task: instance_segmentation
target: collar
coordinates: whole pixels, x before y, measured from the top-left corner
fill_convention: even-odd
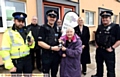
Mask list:
[[[46,24],[49,28],[54,28],[54,26],[52,27],[48,24]]]
[[[26,29],[26,26],[22,27],[24,28],[18,29],[15,28],[15,24],[13,24],[12,29],[12,30],[16,31],[15,30],[19,31],[20,30],[20,32],[25,29]]]
[[[75,42],[76,42],[78,38],[79,38],[77,34],[76,34],[72,37],[72,41]],[[68,40],[68,39],[67,35],[65,35],[59,38],[62,40]]]
[[[36,27],[37,26],[39,25],[37,24],[32,24],[31,22],[31,25]]]

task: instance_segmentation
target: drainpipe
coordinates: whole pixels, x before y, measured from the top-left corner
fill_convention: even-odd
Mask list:
[[[78,14],[80,17],[80,0],[78,0]]]

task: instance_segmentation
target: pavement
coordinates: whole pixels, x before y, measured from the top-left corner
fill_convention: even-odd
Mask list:
[[[95,56],[95,52],[96,48],[92,45],[90,45],[90,52],[91,60],[91,64],[88,64],[87,67],[87,74],[84,76],[83,74],[82,77],[91,77],[92,74],[93,76],[96,72],[96,67]],[[120,63],[120,47],[119,47],[117,48],[116,49],[116,70],[115,68],[116,72],[116,77],[120,77],[120,65],[119,67]],[[4,69],[5,68],[0,67],[0,74],[7,73],[9,73],[9,71]],[[106,76],[107,72],[106,69],[106,65],[104,63],[104,77],[108,77]],[[32,72],[35,73],[40,74],[40,72],[36,69]],[[57,76],[59,77],[59,70]]]

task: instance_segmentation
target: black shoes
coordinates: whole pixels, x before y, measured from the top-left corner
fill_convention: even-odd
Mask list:
[[[96,75],[91,75],[91,77],[99,77]]]
[[[42,69],[41,68],[37,68],[39,72],[42,72]]]
[[[86,75],[86,72],[82,72],[83,75]]]

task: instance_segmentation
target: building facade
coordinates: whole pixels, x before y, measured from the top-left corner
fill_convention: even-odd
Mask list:
[[[114,22],[119,24],[120,22],[120,10],[117,8],[120,7],[120,2],[116,0],[84,0],[0,0],[0,48],[1,46],[2,36],[4,32],[8,27],[12,26],[13,22],[12,13],[17,11],[22,12],[28,13],[27,14],[28,16],[26,20],[26,24],[30,24],[32,16],[37,16],[38,18],[38,23],[41,24],[42,24],[48,20],[46,20],[46,16],[45,14],[47,10],[52,9],[58,11],[59,15],[57,18],[62,19],[63,19],[64,14],[68,11],[74,11],[78,13],[79,15],[85,19],[85,25],[89,27],[90,31],[90,41],[94,40],[94,30],[95,32],[98,26],[101,22],[101,17],[100,19],[99,13],[104,10],[109,10],[114,12],[114,15],[112,19],[112,23],[114,20]],[[2,61],[1,57],[0,60],[0,65],[3,64]]]

